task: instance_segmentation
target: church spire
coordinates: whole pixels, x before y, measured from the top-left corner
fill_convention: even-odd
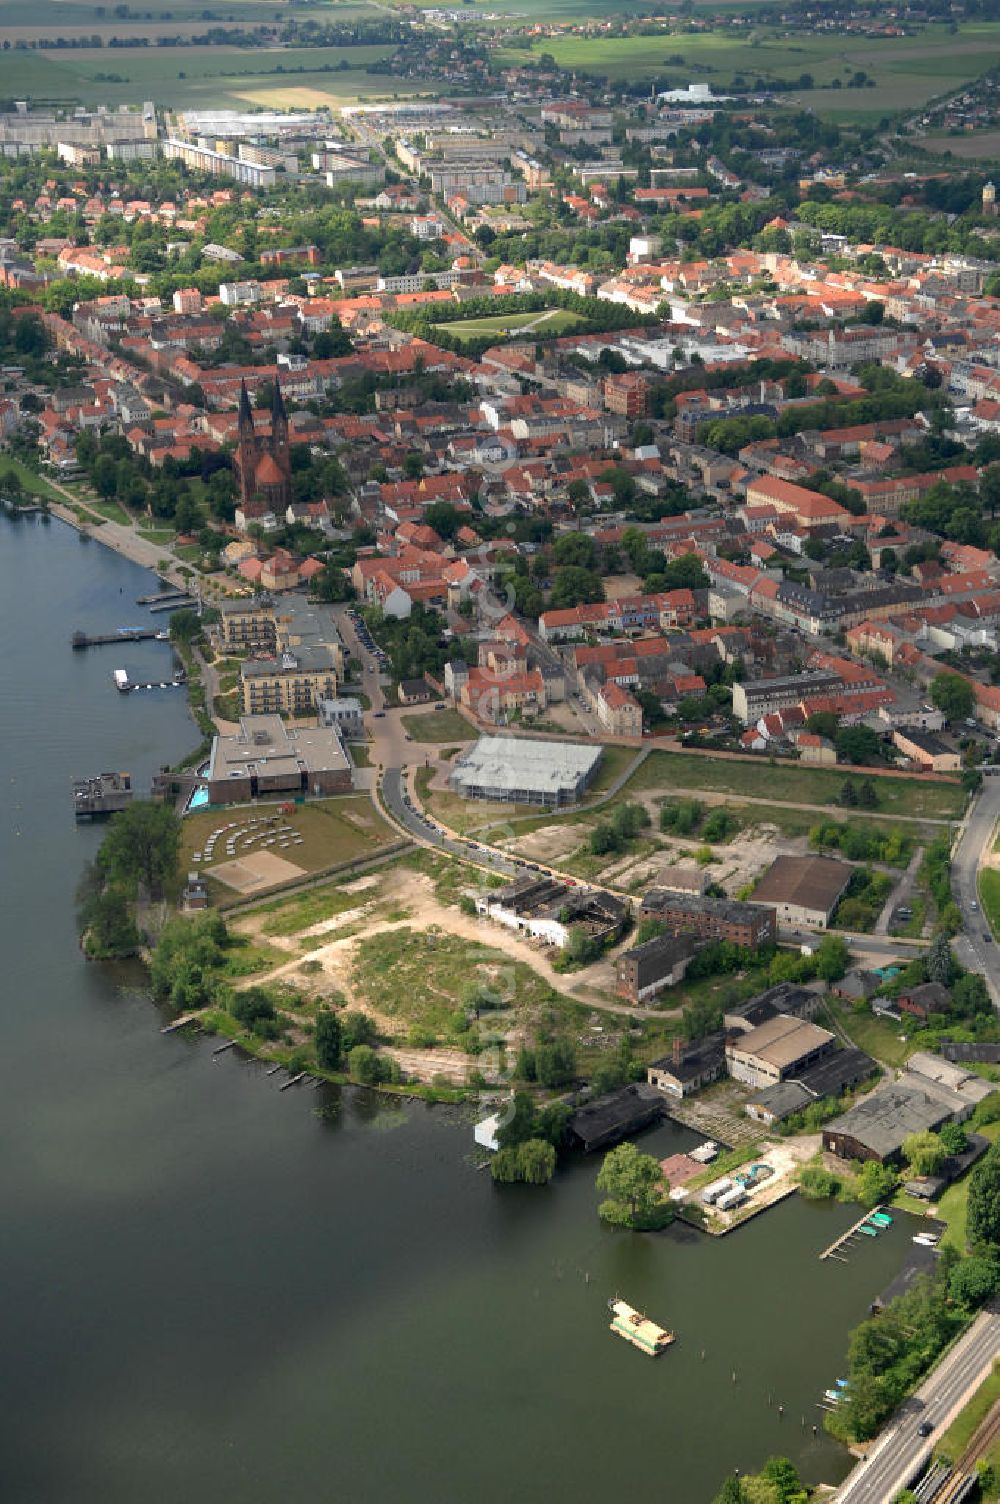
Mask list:
[[[280,386],[280,382],[276,375],[273,385],[271,414],[273,427],[276,421],[287,422],[287,415],[283,397]]]
[[[247,427],[252,431],[254,427],[253,416],[245,379],[241,383],[239,414],[239,428],[241,432]]]

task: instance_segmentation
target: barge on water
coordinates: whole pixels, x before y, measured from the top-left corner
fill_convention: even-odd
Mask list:
[[[130,774],[125,772],[107,772],[93,777],[75,780],[73,786],[75,819],[80,822],[104,819],[127,808],[133,797],[133,792]]]
[[[657,1356],[675,1341],[674,1334],[660,1327],[624,1301],[614,1300],[608,1303],[613,1318],[610,1324],[610,1330],[650,1356]]]

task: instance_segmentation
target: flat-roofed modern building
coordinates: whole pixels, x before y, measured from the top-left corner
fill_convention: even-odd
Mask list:
[[[252,598],[224,600],[219,603],[219,634],[223,645],[227,651],[246,652],[255,649],[274,649],[276,642],[275,620],[273,603],[268,596],[257,596]]]
[[[241,718],[239,733],[214,737],[208,775],[209,800],[212,804],[243,803],[259,797],[302,794],[323,795],[349,792],[352,786],[351,764],[337,729],[314,727],[290,728],[276,715],[248,715]]]
[[[315,712],[320,701],[337,699],[338,684],[335,657],[331,648],[323,645],[284,651],[277,657],[247,659],[241,666],[242,707],[245,714],[272,714],[306,715]]]
[[[535,804],[553,808],[574,803],[594,778],[602,756],[602,746],[485,735],[457,761],[449,779],[449,788],[464,797],[513,803]]]

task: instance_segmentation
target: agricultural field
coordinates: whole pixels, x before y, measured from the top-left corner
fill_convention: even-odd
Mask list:
[[[0,52],[0,97],[29,97],[37,107],[54,101],[133,106],[148,97],[164,108],[269,106],[334,107],[366,96],[416,92],[388,74],[365,72],[366,66],[389,60],[394,50],[388,46],[362,46],[346,48],[274,48],[250,50],[233,47],[188,47],[89,49]]]
[[[38,5],[25,0],[0,0],[0,30],[13,47],[19,41],[99,36],[105,43],[113,36],[118,38],[200,34],[213,26],[272,27],[287,20],[266,0],[214,0],[208,12],[200,0],[177,0],[161,7],[130,10],[126,15],[109,14],[110,7],[81,0],[42,0]],[[305,0],[296,8],[295,19],[326,23],[378,17],[378,9],[362,0]]]
[[[823,35],[789,34],[763,28],[740,40],[717,32],[690,35],[665,31],[660,34],[619,37],[544,37],[533,44],[535,53],[549,52],[562,67],[603,75],[613,80],[666,76],[680,84],[692,79],[708,81],[722,91],[738,74],[747,79],[793,81],[809,73],[816,87],[787,97],[791,103],[806,104],[818,114],[873,118],[922,105],[929,99],[978,76],[1000,62],[1000,23],[976,22],[951,33],[935,25],[912,37],[885,39]],[[877,88],[846,88],[847,79],[861,71],[876,81]],[[495,55],[505,65],[521,54],[509,49]],[[846,87],[830,88],[835,79]]]
[[[508,336],[533,335],[561,335],[586,326],[586,320],[571,312],[560,309],[551,309],[538,313],[516,313],[498,317],[461,320],[435,326],[457,340],[465,342],[486,337],[502,338]]]
[[[935,155],[950,155],[965,161],[994,161],[1000,158],[1000,130],[992,129],[953,135],[949,134],[919,137],[919,144],[926,150]]]

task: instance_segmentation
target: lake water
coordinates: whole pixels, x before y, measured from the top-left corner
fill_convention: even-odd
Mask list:
[[[4,1504],[243,1504],[332,1500],[379,1504],[572,1500],[597,1504],[634,1489],[677,1504],[710,1500],[727,1468],[755,1468],[773,1451],[792,1455],[808,1479],[839,1479],[847,1455],[812,1427],[819,1395],[842,1370],[846,1332],[897,1269],[912,1228],[900,1223],[843,1265],[816,1257],[857,1211],[791,1199],[723,1241],[679,1229],[648,1237],[609,1233],[596,1220],[595,1160],[577,1161],[547,1189],[497,1189],[472,1164],[469,1116],[453,1110],[389,1103],[361,1091],[278,1089],[256,1065],[213,1055],[211,1041],[163,1035],[139,973],[84,964],[75,940],[72,899],[81,866],[100,842],[100,827],[75,827],[69,790],[73,775],[125,768],[144,792],[153,771],[191,749],[197,735],[180,691],[116,694],[111,670],[124,666],[133,678],[168,678],[169,648],[156,642],[72,653],[72,629],[108,630],[145,620],[134,598],[155,587],[149,575],[58,523],[0,518],[2,769],[0,951],[0,1306],[0,1497]],[[605,1302],[617,1292],[678,1333],[678,1343],[655,1363],[608,1335]],[[694,1141],[685,1130],[665,1125],[643,1141],[665,1155]]]

